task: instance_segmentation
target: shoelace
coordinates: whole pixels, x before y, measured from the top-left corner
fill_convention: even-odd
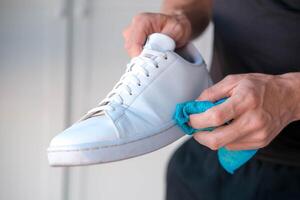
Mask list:
[[[141,55],[131,59],[131,61],[127,64],[125,73],[121,77],[120,79],[113,88],[108,94],[98,105],[98,106],[88,111],[86,115],[79,120],[83,120],[95,116],[105,110],[115,110],[114,106],[109,103],[113,101],[117,104],[124,104],[124,99],[121,93],[125,90],[129,95],[133,95],[132,91],[133,91],[132,87],[138,87],[143,85],[139,77],[141,76],[150,77],[150,71],[156,68],[159,68],[157,61],[155,59],[158,57],[164,57],[162,58],[167,59],[166,53],[146,49]],[[128,85],[132,83],[132,86]]]

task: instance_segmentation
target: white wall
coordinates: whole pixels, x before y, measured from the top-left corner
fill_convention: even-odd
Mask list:
[[[147,1],[126,0],[122,1],[100,0],[53,0],[49,1],[33,0],[24,1],[20,0],[2,0],[0,4],[0,154],[1,161],[0,170],[0,199],[11,200],[35,200],[48,199],[81,200],[85,199],[92,200],[115,200],[119,199],[144,200],[163,199],[165,186],[165,171],[167,162],[171,154],[182,140],[163,149],[147,155],[132,159],[109,164],[65,169],[48,167],[46,157],[46,149],[50,138],[60,131],[70,122],[75,121],[90,108],[102,99],[122,74],[129,59],[123,48],[122,30],[136,13],[144,11],[159,11],[160,0]],[[207,61],[211,58],[211,26],[209,30],[196,44]],[[74,3],[75,13],[72,18],[68,13],[68,7]]]
[[[64,126],[64,79],[65,75],[64,58],[65,25],[63,20],[58,17],[54,11],[59,10],[61,1],[55,0],[48,1],[32,0],[28,1],[14,0],[0,1],[0,163],[0,200],[7,200],[60,199],[63,187],[63,169],[50,169],[47,163],[45,151],[50,138]]]

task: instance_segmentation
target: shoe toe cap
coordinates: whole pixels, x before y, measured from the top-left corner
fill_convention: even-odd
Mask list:
[[[117,134],[115,130],[113,122],[109,118],[104,115],[100,115],[102,116],[93,117],[83,121],[76,123],[58,135],[54,137],[50,143],[49,148],[67,146],[74,146],[87,144],[99,142],[112,141],[118,139]]]

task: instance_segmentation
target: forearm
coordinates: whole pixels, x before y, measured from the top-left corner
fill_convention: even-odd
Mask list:
[[[205,29],[209,23],[210,19],[211,19],[212,7],[212,1],[210,0],[164,0],[162,5],[161,12],[167,14],[173,15],[174,14],[182,14],[186,15],[190,22],[192,27],[192,38],[195,38],[201,34]]]
[[[292,106],[291,109],[291,111],[293,114],[293,120],[295,121],[300,120],[300,72],[296,72],[292,73],[287,73],[279,76],[288,84],[288,87],[290,90],[289,94],[291,95],[285,97],[287,102],[289,100]]]

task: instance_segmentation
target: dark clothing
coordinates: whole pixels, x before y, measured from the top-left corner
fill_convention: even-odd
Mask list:
[[[169,164],[167,176],[167,200],[280,200],[284,199],[291,200],[300,200],[300,172],[299,167],[295,167],[277,164],[256,159],[251,159],[247,164],[243,166],[232,175],[226,172],[219,164],[216,151],[212,151],[196,142],[194,139],[191,139],[176,151]]]
[[[232,175],[228,174],[219,164],[216,152],[212,151],[192,140],[189,141],[179,148],[169,163],[167,179],[167,200],[174,200],[180,199],[187,200],[211,200],[228,199],[232,200],[269,199],[300,199],[300,120],[289,125],[266,147],[258,151],[257,155]],[[213,17],[215,28],[214,51],[212,66],[213,77],[216,82],[228,74],[251,73],[281,74],[289,72],[300,72],[300,0],[214,0]]]

